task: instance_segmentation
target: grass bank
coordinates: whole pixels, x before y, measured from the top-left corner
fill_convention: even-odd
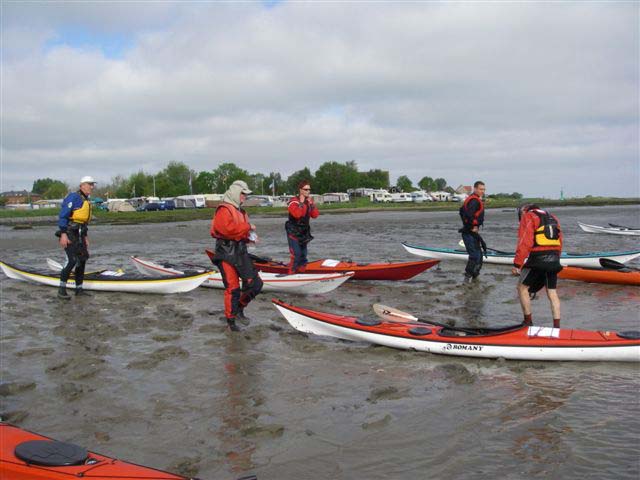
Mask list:
[[[94,222],[100,224],[113,224],[118,225],[148,223],[179,222],[197,220],[212,219],[213,209],[181,209],[170,211],[133,212],[112,212],[94,211]],[[359,198],[350,202],[339,204],[325,204],[320,206],[322,214],[332,214],[383,211],[457,211],[460,206],[460,202],[398,203],[373,203],[365,198]],[[595,206],[640,204],[640,198],[583,197],[563,200],[554,200],[539,198],[517,200],[511,199],[487,199],[486,208],[515,208],[524,202],[535,202],[545,207],[564,206]],[[51,225],[55,224],[59,209],[39,209],[37,210],[0,210],[0,225]],[[246,209],[250,215],[255,217],[275,216],[284,217],[286,213],[286,207],[250,207]]]

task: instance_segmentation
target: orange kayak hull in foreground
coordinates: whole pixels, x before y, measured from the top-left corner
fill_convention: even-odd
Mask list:
[[[75,478],[82,478],[96,480],[137,480],[141,479],[150,480],[188,480],[188,478],[159,470],[130,463],[88,451],[87,459],[80,465],[62,466],[46,466],[29,463],[16,456],[16,447],[24,442],[45,441],[61,444],[49,438],[5,423],[0,423],[0,479],[7,480],[67,480]]]

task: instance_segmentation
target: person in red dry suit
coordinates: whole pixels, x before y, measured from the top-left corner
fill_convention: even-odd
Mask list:
[[[251,192],[244,181],[237,180],[229,187],[216,211],[212,221],[210,233],[216,240],[215,254],[213,262],[220,269],[225,287],[224,298],[224,312],[230,331],[239,331],[240,327],[236,323],[236,318],[244,318],[244,310],[251,300],[260,293],[263,283],[248,254],[247,243],[257,241],[256,227],[249,222],[248,214],[240,207]],[[242,288],[239,284],[242,279]]]

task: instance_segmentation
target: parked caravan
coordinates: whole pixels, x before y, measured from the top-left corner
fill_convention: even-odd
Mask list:
[[[426,192],[422,191],[415,191],[410,193],[412,202],[416,203],[429,202],[433,201],[433,200],[430,195]]]
[[[342,203],[349,202],[349,195],[346,193],[326,193],[322,195],[322,199],[323,203]]]
[[[392,199],[391,201],[395,203],[410,202],[412,202],[412,198],[410,193],[391,193],[390,195]]]
[[[387,203],[392,201],[392,197],[390,193],[386,190],[376,190],[371,193],[369,197],[371,202],[382,203]]]
[[[182,195],[175,198],[176,202],[176,208],[204,208],[206,205],[206,199],[204,195]],[[191,204],[193,206],[187,206]],[[181,200],[184,202],[179,202]]]

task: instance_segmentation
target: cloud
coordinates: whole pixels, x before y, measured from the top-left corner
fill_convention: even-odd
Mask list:
[[[418,180],[423,176],[444,177],[454,186],[483,176],[492,191],[519,191],[528,195],[558,195],[558,183],[576,194],[640,195],[639,153],[639,59],[638,5],[621,3],[535,4],[385,3],[381,4],[293,3],[260,4],[172,3],[63,4],[64,8],[15,2],[3,17],[2,102],[3,117],[2,186],[29,187],[37,174],[75,181],[74,169],[89,171],[101,181],[139,170],[159,171],[171,160],[183,161],[196,170],[212,169],[221,162],[232,161],[253,172],[279,171],[285,176],[307,165],[314,169],[326,161],[356,161],[361,169],[380,168]],[[123,44],[117,55],[104,54],[115,37]],[[94,33],[81,39],[63,33],[72,28]]]

